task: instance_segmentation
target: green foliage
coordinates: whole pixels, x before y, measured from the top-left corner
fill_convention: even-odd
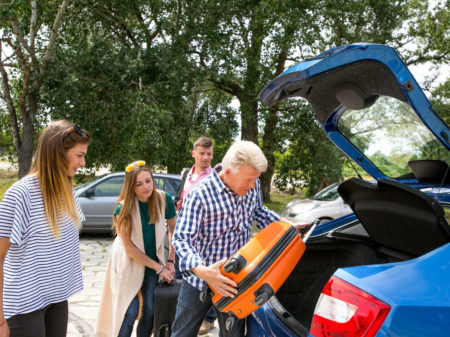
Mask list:
[[[93,138],[87,158],[87,167],[110,164],[113,170],[122,170],[126,163],[139,158],[155,165],[167,167],[168,172],[179,173],[183,167],[192,165],[191,151],[193,142],[201,135],[211,136],[216,142],[216,158],[220,158],[224,146],[228,146],[236,131],[235,112],[228,106],[232,97],[214,94],[190,62],[183,49],[183,41],[175,39],[169,42],[161,40],[150,41],[150,28],[139,22],[142,16],[153,16],[153,9],[162,16],[152,19],[160,30],[156,36],[169,37],[178,26],[174,23],[168,23],[165,18],[174,7],[161,8],[159,2],[148,4],[135,1],[124,7],[123,2],[93,2],[85,1],[73,7],[72,15],[76,18],[65,24],[64,41],[56,51],[57,57],[47,81],[47,90],[44,98],[52,118],[68,118],[78,123],[91,132]],[[85,11],[84,6],[90,7],[93,11]],[[103,15],[109,12],[114,18]]]
[[[431,99],[430,100],[433,106],[433,108],[447,124],[450,124],[450,77],[444,83],[440,85],[435,89],[433,90]]]
[[[215,152],[213,164],[219,162],[241,127],[241,138],[259,140],[269,160],[278,170],[276,183],[282,188],[292,191],[305,186],[309,194],[326,184],[340,179],[343,157],[323,134],[308,107],[295,101],[270,109],[265,109],[256,98],[261,88],[293,62],[302,60],[337,45],[359,42],[387,43],[399,49],[407,64],[418,64],[428,61],[437,63],[448,62],[448,37],[449,13],[446,1],[440,1],[433,10],[429,10],[429,1],[350,0],[286,1],[273,0],[253,1],[232,0],[220,2],[208,0],[194,1],[129,0],[78,0],[68,7],[55,48],[55,54],[39,94],[39,107],[34,124],[37,131],[51,119],[64,118],[70,119],[90,131],[93,137],[87,157],[87,167],[111,166],[113,170],[122,170],[126,163],[139,158],[176,173],[192,164],[191,151],[194,140],[203,134],[215,140]],[[2,17],[17,15],[20,29],[29,34],[30,1],[16,0],[0,8]],[[42,33],[48,32],[60,2],[50,0],[38,3],[38,24]],[[441,86],[433,89],[432,104],[448,123],[449,80]],[[14,101],[17,105],[24,76],[18,69],[13,77]],[[9,38],[12,34],[11,28],[1,21],[2,37]],[[38,41],[37,54],[42,54],[45,40]],[[240,102],[239,111],[230,105],[233,99]],[[2,116],[0,123],[7,123],[6,114]],[[418,47],[410,48],[410,40]]]
[[[304,100],[296,100],[285,104],[280,110],[284,118],[282,135],[286,141],[281,150],[281,160],[277,163],[278,173],[274,181],[276,186],[283,191],[288,191],[293,195],[299,187],[306,189],[307,197],[315,193],[315,192],[332,183],[341,180],[341,175],[344,156],[326,137],[316,121],[311,109]]]
[[[404,36],[399,36],[394,46],[399,50],[407,65],[424,63],[428,61],[437,64],[449,63],[450,59],[449,49],[450,50],[449,34],[450,28],[450,13],[448,0],[432,1],[418,0],[406,1],[403,6],[405,13],[407,13],[405,24],[408,30],[399,34],[404,34]],[[410,48],[413,43],[415,48]],[[409,43],[401,43],[407,41]]]

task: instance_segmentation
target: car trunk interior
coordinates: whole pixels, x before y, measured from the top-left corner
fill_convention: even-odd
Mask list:
[[[368,237],[345,234],[337,230],[324,237],[312,238],[307,242],[305,253],[289,277],[269,303],[272,309],[282,321],[300,336],[307,336],[317,301],[324,286],[328,280],[338,268],[403,261],[422,255],[450,241],[450,227],[445,219],[442,207],[431,197],[413,188],[392,180],[382,179],[376,184],[366,182],[352,177],[340,185],[338,191],[359,218],[360,222],[369,235]]]
[[[348,238],[324,238],[317,240],[312,240],[308,243],[304,254],[297,266],[277,293],[276,298],[283,307],[285,311],[279,306],[277,311],[282,310],[276,314],[296,330],[297,334],[306,336],[306,333],[309,328],[317,301],[322,289],[328,280],[338,268],[362,265],[385,263],[400,260],[397,258],[390,257],[377,251],[375,247],[371,243],[354,241]],[[302,325],[289,324],[289,315],[296,319]]]

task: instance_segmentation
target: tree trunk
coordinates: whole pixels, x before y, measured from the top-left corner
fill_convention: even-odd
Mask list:
[[[323,189],[327,186],[329,185],[328,179],[324,176],[321,176],[319,179],[318,183],[313,193],[315,194],[322,190]]]
[[[248,140],[258,144],[258,105],[256,100],[253,96],[249,95],[245,95],[243,99],[240,98],[241,110],[241,140]]]
[[[274,173],[275,161],[274,150],[275,152],[275,146],[277,142],[275,133],[278,122],[278,109],[274,108],[271,108],[265,121],[264,134],[262,138],[262,149],[268,161],[268,168],[266,172],[262,174],[261,178],[263,197],[263,202],[270,202],[271,181]]]
[[[33,154],[34,127],[34,121],[28,115],[23,124],[22,145],[21,149],[18,149],[18,159],[19,179],[26,175],[29,171],[31,165]]]
[[[23,124],[22,137],[22,145],[20,149],[17,149],[18,155],[18,159],[19,179],[26,175],[29,171],[31,164],[33,156],[34,132],[34,124],[38,106],[38,102],[37,95],[31,92],[30,92],[28,96],[28,108],[24,108],[26,111],[21,111],[22,115]]]

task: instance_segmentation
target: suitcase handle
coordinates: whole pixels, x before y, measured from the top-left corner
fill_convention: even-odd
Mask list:
[[[158,286],[165,287],[174,286],[175,284],[175,280],[171,281],[173,282],[169,282],[166,280],[161,280],[160,282],[159,280]]]
[[[316,219],[316,220],[309,224],[305,227],[299,230],[300,234],[301,237],[304,242],[306,242],[317,226],[321,221],[318,219]]]

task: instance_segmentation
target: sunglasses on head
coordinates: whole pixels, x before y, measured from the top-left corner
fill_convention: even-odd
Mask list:
[[[83,137],[84,135],[83,131],[79,125],[77,124],[73,126],[67,130],[66,135],[66,136],[70,134],[74,131],[78,134]]]
[[[132,163],[127,166],[126,165],[125,171],[127,172],[131,172],[135,167],[139,166],[141,167],[146,165],[146,162],[142,160],[138,161],[136,161]]]

